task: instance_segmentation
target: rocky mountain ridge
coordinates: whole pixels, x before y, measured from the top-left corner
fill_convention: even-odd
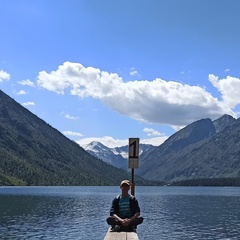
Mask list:
[[[141,166],[136,172],[141,176],[147,179],[171,182],[176,181],[180,181],[190,179],[213,178],[236,177],[240,176],[238,171],[235,167],[240,167],[239,149],[240,141],[240,119],[237,120],[227,114],[214,121],[209,120],[211,119],[202,119],[187,126],[174,134],[162,144],[154,150],[149,153],[142,154]]]
[[[107,163],[119,168],[127,169],[128,167],[128,145],[120,147],[110,148],[97,141],[94,141],[90,143],[82,146],[84,149],[92,155],[102,160]],[[139,147],[139,155],[140,157],[142,153],[154,148],[156,147],[150,144],[141,144],[140,142]]]

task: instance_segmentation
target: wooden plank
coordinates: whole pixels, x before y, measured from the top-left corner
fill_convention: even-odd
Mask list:
[[[127,232],[127,240],[139,240],[137,233],[133,232]]]
[[[133,232],[127,232],[123,231],[119,232],[111,232],[109,227],[109,229],[104,239],[105,240],[139,240],[137,233]]]
[[[126,234],[126,232],[111,232],[110,229],[110,227],[104,239],[105,240],[125,240],[127,239]]]

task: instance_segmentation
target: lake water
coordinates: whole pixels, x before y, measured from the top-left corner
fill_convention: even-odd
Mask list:
[[[0,239],[64,239],[103,240],[108,228],[108,226],[105,220],[109,213],[110,206],[114,196],[120,192],[119,187],[0,187]],[[138,200],[144,220],[143,224],[138,226],[138,235],[140,240],[153,240],[160,239],[162,240],[181,239],[185,240],[190,239],[240,239],[240,188],[208,187],[143,187],[137,186],[135,194]]]

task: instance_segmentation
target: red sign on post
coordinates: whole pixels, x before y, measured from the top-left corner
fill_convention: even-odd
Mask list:
[[[129,156],[128,167],[134,169],[134,168],[138,168],[139,164],[139,138],[129,138]]]

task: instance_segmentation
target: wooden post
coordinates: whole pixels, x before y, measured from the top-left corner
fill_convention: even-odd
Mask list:
[[[132,174],[131,187],[131,195],[133,195],[134,197],[135,193],[135,188],[134,175],[134,168],[132,168]]]
[[[137,168],[138,168],[139,163],[139,138],[129,138],[129,156],[128,167],[132,169],[132,174],[131,195],[135,196],[135,190],[134,173],[134,169]]]

